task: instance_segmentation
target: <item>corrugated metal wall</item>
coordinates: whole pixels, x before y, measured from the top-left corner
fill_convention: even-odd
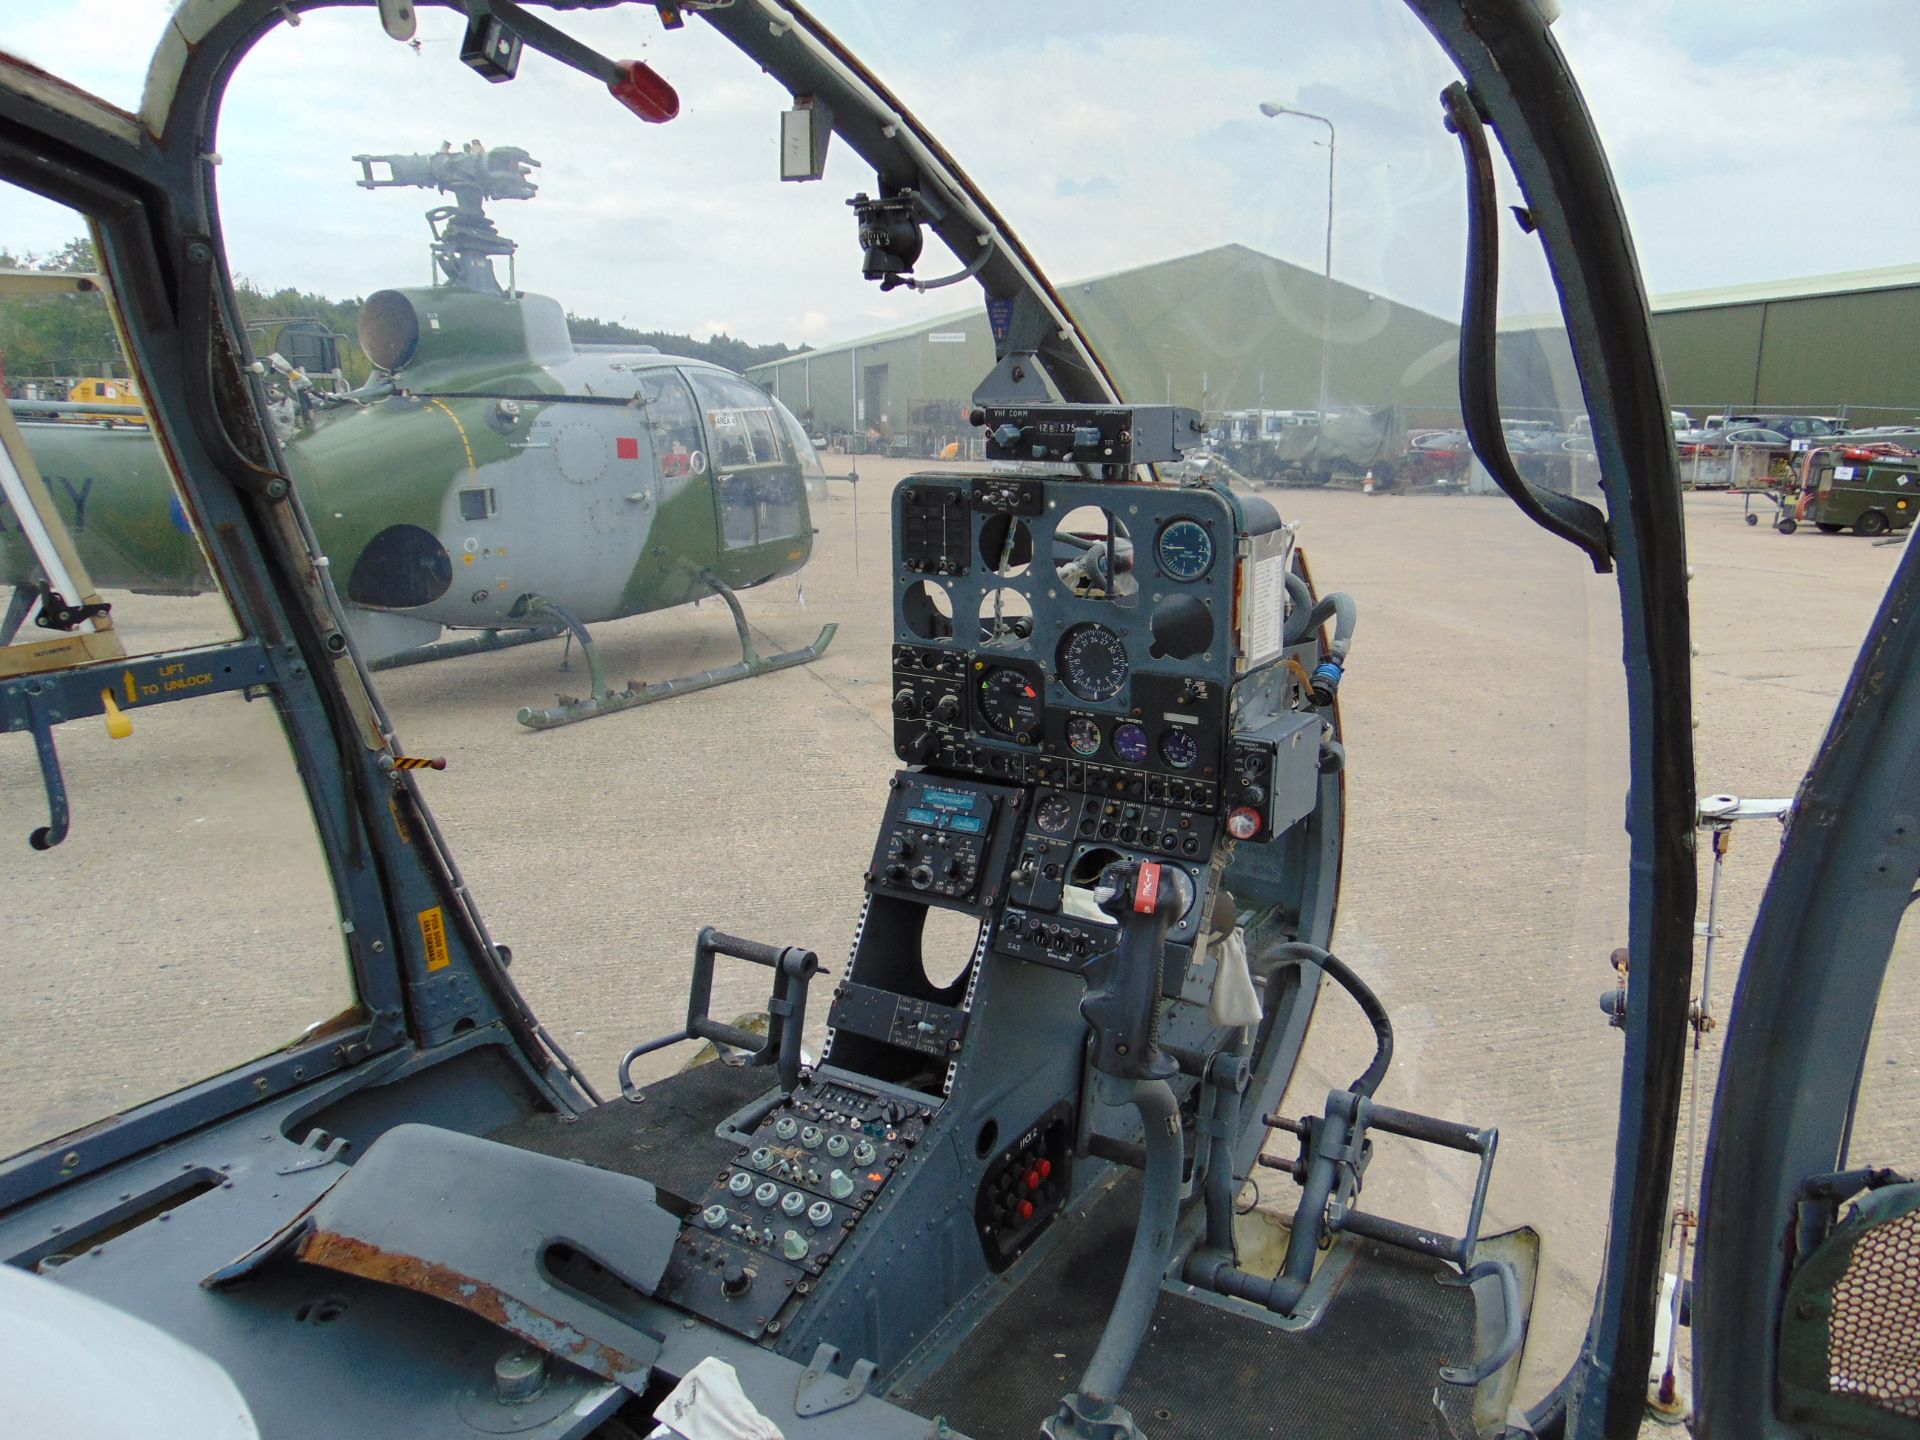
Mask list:
[[[1920,413],[1920,286],[1778,299],[1717,307],[1659,312],[1654,317],[1655,336],[1672,402],[1694,410],[1696,419],[1727,406],[1841,413],[1866,421],[1902,422]]]

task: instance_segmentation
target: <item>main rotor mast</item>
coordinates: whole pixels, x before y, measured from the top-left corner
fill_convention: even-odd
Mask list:
[[[412,187],[452,194],[455,203],[431,209],[425,214],[434,238],[431,249],[437,268],[451,287],[497,292],[502,289],[492,267],[493,256],[513,257],[518,245],[500,233],[482,207],[488,200],[533,199],[538,190],[528,177],[540,163],[522,148],[507,146],[486,149],[477,138],[458,151],[447,141],[433,154],[354,155],[353,159],[362,167],[361,189]],[[385,176],[375,174],[376,164],[388,167]]]

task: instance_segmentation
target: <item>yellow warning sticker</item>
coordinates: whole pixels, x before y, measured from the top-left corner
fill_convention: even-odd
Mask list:
[[[427,971],[432,972],[448,967],[451,962],[443,913],[439,906],[418,912],[418,920],[427,954]]]

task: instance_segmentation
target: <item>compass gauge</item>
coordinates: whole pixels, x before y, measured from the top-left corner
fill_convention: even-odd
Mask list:
[[[1124,689],[1130,670],[1126,647],[1117,634],[1100,623],[1087,622],[1070,627],[1061,638],[1057,653],[1058,668],[1061,681],[1072,694],[1085,701],[1098,702],[1114,699]]]

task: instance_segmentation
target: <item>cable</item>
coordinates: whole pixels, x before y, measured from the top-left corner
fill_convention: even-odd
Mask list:
[[[1376,1036],[1376,1049],[1373,1061],[1347,1089],[1364,1098],[1371,1098],[1386,1074],[1391,1062],[1394,1047],[1392,1025],[1384,1006],[1377,996],[1354,971],[1329,951],[1305,942],[1282,942],[1263,953],[1260,962],[1262,966],[1291,959],[1305,960],[1317,965],[1352,996],[1372,1025]]]

